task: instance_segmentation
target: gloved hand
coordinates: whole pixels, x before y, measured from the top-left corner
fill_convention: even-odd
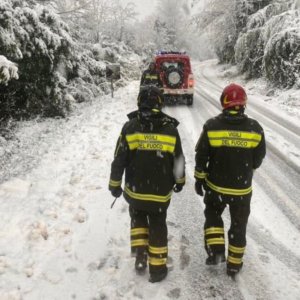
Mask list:
[[[183,188],[183,184],[179,183],[176,183],[173,188],[173,190],[176,194],[177,193],[181,192]]]
[[[203,180],[196,180],[195,185],[195,190],[198,195],[202,196],[204,195],[203,191],[203,187],[205,183],[205,181]]]
[[[123,191],[121,187],[111,187],[110,190],[113,197],[118,198],[121,196]]]

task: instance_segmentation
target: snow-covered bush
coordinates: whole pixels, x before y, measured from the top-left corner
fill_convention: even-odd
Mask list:
[[[265,76],[272,82],[283,86],[290,87],[299,82],[300,38],[300,20],[299,11],[295,10],[285,11],[289,8],[289,4],[284,2],[270,4],[249,17],[245,33],[241,33],[235,45],[235,59],[238,68],[241,72],[245,73],[250,77]]]
[[[285,87],[290,87],[296,84],[300,88],[299,76],[300,72],[300,14],[298,10],[291,10],[272,18],[266,25],[263,34],[266,44],[264,54],[264,71],[267,78],[278,85]]]
[[[241,33],[235,45],[235,61],[240,72],[246,73],[249,78],[256,77],[260,77],[263,72],[263,60],[265,44],[265,39],[262,35],[263,27],[267,21],[276,15],[284,11],[288,8],[288,5],[284,3],[275,3],[266,6],[255,13],[249,16],[245,32]]]
[[[273,3],[269,5],[268,5],[262,9],[250,16],[249,17],[247,24],[247,30],[251,30],[252,29],[261,27],[265,25],[267,21],[268,21],[274,16],[278,15],[283,12],[288,11],[289,7],[288,3]]]
[[[235,61],[240,72],[246,73],[248,77],[258,77],[262,75],[262,65],[264,49],[264,44],[261,38],[261,28],[257,28],[248,31],[245,33],[240,35],[238,40],[235,46]]]
[[[19,68],[19,80],[15,81],[4,87],[0,86],[1,92],[0,100],[1,106],[1,117],[12,115],[20,116],[34,114],[41,114],[47,116],[64,115],[68,108],[68,105],[64,98],[65,94],[64,90],[67,78],[65,76],[72,72],[72,64],[70,60],[73,43],[69,33],[68,27],[56,17],[56,15],[42,6],[35,5],[33,1],[19,1],[5,0],[0,2],[0,52],[6,55],[7,58],[17,63]],[[60,74],[61,69],[65,70],[65,74]]]
[[[16,64],[8,60],[5,56],[1,55],[0,56],[0,83],[7,84],[9,80],[14,79],[18,79],[18,68]]]

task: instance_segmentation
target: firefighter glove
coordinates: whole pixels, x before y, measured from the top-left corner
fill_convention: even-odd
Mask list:
[[[195,190],[198,195],[202,196],[204,195],[203,192],[204,180],[196,180],[195,185]]]
[[[177,193],[181,192],[183,188],[183,184],[179,183],[176,183],[173,188],[173,190],[176,194]]]
[[[113,197],[118,198],[120,197],[123,191],[121,187],[111,187],[110,190]]]

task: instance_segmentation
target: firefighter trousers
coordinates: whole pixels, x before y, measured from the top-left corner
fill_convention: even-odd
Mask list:
[[[241,196],[222,195],[210,190],[206,192],[204,199],[205,207],[204,213],[205,217],[204,232],[206,253],[210,256],[223,255],[225,254],[225,242],[224,225],[222,217],[222,213],[228,204],[229,207],[230,216],[231,220],[230,227],[228,231],[228,245],[227,268],[241,269],[243,263],[242,260],[246,245],[246,231],[248,219],[250,212],[250,204],[252,193]]]
[[[167,214],[166,211],[160,212],[151,212],[143,211],[135,209],[131,206],[129,206],[129,212],[131,219],[131,229],[130,233],[131,241],[131,251],[135,256],[147,254],[148,258],[149,270],[150,274],[157,273],[162,273],[167,271],[168,242],[167,237],[168,233],[166,221]]]

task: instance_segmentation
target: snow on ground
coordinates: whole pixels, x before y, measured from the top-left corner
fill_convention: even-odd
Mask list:
[[[113,99],[108,96],[96,100],[91,104],[79,106],[77,111],[67,119],[21,122],[12,141],[0,140],[1,181],[0,186],[0,300],[32,300],[77,299],[81,300],[120,299],[266,299],[298,299],[300,289],[298,264],[300,260],[299,245],[300,233],[291,220],[273,203],[272,193],[278,195],[297,213],[300,208],[284,197],[282,187],[271,183],[272,190],[269,196],[260,180],[255,182],[252,211],[249,222],[247,253],[245,257],[246,268],[235,285],[225,274],[224,266],[218,269],[211,269],[204,266],[205,254],[203,247],[203,202],[193,191],[193,149],[207,115],[202,115],[206,108],[208,114],[216,114],[218,109],[204,106],[198,117],[197,107],[168,107],[167,111],[179,119],[184,151],[187,158],[187,184],[182,193],[173,197],[168,217],[170,262],[170,273],[165,281],[155,284],[148,283],[148,275],[136,276],[133,269],[134,259],[130,257],[128,207],[123,199],[118,199],[113,209],[109,208],[113,200],[107,189],[112,158],[116,141],[123,124],[127,119],[126,114],[135,108],[139,82],[133,82],[118,91]],[[273,172],[264,166],[256,175],[266,182]],[[297,119],[298,105],[292,109],[292,121]],[[195,63],[194,71],[199,75],[202,63]],[[228,214],[225,213],[225,224],[228,229]],[[215,73],[217,66],[211,65]],[[224,78],[218,81],[224,85]],[[276,133],[271,133],[276,139]]]

